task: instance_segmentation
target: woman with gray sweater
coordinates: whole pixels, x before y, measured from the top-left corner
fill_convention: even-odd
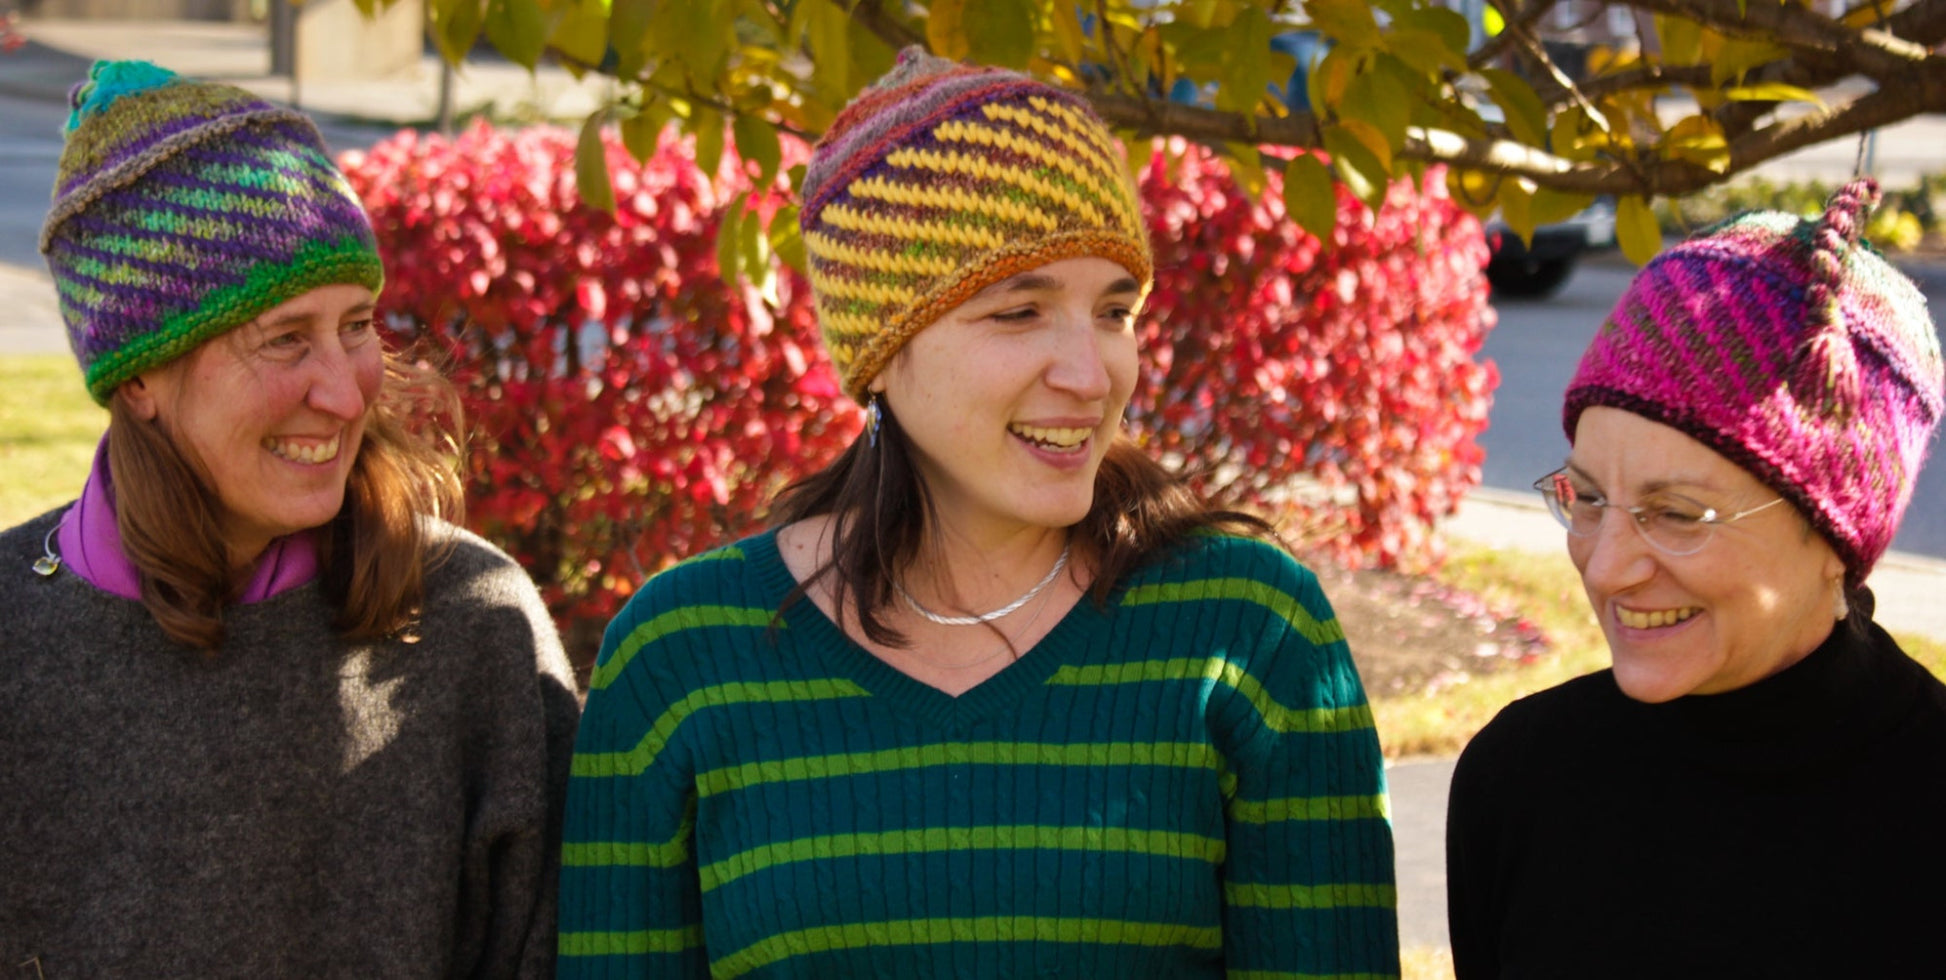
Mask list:
[[[89,393],[109,410],[108,431],[77,501],[0,536],[0,964],[39,977],[531,977],[551,975],[558,819],[577,712],[570,671],[544,606],[524,571],[491,545],[452,526],[461,506],[452,431],[424,410],[454,403],[451,388],[386,351],[372,318],[383,275],[370,224],[308,119],[230,86],[192,82],[143,62],[98,63],[75,92],[51,210],[40,240]]]

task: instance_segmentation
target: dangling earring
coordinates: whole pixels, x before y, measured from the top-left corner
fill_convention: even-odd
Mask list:
[[[1843,578],[1835,580],[1835,596],[1834,611],[1837,620],[1842,621],[1848,617],[1850,610],[1843,584]]]
[[[869,448],[875,449],[877,445],[879,432],[882,421],[882,413],[878,396],[875,392],[870,398],[866,407],[868,444]]]

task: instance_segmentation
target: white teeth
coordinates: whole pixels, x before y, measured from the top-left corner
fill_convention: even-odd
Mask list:
[[[1016,425],[1011,427],[1011,431],[1029,440],[1054,449],[1072,449],[1081,445],[1094,431],[1089,428],[1054,428]]]
[[[272,437],[266,437],[262,443],[263,447],[279,457],[294,462],[313,464],[328,462],[336,458],[340,449],[341,437],[335,436],[322,445],[308,445],[294,441],[279,441]]]
[[[1701,611],[1695,607],[1681,607],[1683,608],[1642,612],[1617,608],[1617,617],[1623,626],[1638,629],[1659,628],[1674,625],[1687,620]]]

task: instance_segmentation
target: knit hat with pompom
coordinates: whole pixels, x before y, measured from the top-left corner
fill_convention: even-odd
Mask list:
[[[1844,186],[1815,221],[1766,210],[1739,214],[1660,254],[1639,272],[1584,355],[1566,394],[1564,425],[1572,442],[1581,413],[1591,405],[1619,408],[1680,430],[1752,473],[1799,509],[1844,558],[1850,584],[1862,583],[1896,533],[1942,412],[1946,383],[1939,338],[1920,291],[1859,236],[1881,194],[1875,182],[1862,178]]]
[[[298,112],[272,105],[235,86],[188,80],[145,61],[98,61],[72,93],[52,205],[38,243],[55,282],[71,345],[94,400],[105,405],[118,385],[319,286],[355,283],[379,292],[384,278],[373,231],[358,198],[328,154],[315,124]]]

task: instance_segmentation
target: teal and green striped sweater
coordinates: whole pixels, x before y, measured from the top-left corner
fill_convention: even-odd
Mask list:
[[[1338,624],[1314,577],[1276,546],[1237,537],[1197,537],[1129,577],[1105,609],[1084,598],[1041,642],[985,683],[955,699],[905,676],[853,643],[808,600],[771,619],[794,583],[769,532],[681,564],[649,581],[608,628],[578,739],[566,819],[560,910],[562,977],[1383,977],[1398,973],[1392,847],[1379,749],[1368,706]]]

